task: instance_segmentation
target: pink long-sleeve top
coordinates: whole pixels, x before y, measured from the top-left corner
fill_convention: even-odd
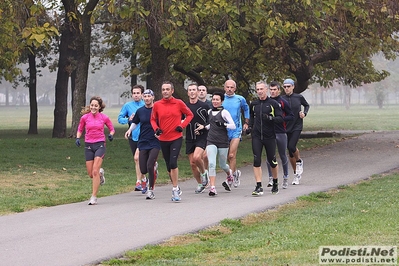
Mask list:
[[[90,143],[94,143],[99,142],[107,140],[104,133],[104,126],[105,124],[111,133],[115,132],[114,127],[109,117],[102,113],[98,113],[94,114],[88,113],[82,116],[79,123],[78,129],[78,133],[82,133],[85,128],[86,133],[85,136],[85,142]]]

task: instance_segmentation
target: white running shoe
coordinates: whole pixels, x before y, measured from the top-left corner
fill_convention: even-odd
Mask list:
[[[233,185],[236,189],[240,184],[240,182],[241,172],[242,171],[238,170],[233,174]]]
[[[300,158],[300,162],[296,162],[296,168],[295,173],[300,176],[303,172],[303,160],[301,159]]]
[[[104,169],[102,168],[101,167],[99,171],[100,177],[100,185],[104,185],[105,183]]]
[[[272,187],[273,185],[273,177],[269,177],[269,179],[267,187]]]
[[[288,187],[288,178],[283,178],[283,182],[282,187],[283,189],[287,189]]]
[[[97,203],[97,197],[91,196],[90,200],[88,204],[89,205],[96,205]]]
[[[216,196],[217,194],[217,192],[214,186],[210,188],[209,191],[209,196]]]
[[[292,184],[293,185],[299,185],[299,182],[301,178],[301,175],[295,174]]]
[[[172,189],[172,196],[171,200],[175,202],[179,202],[181,200],[180,195],[181,195],[181,191],[179,187],[178,189],[174,190],[176,189]]]
[[[201,175],[202,186],[205,188],[209,186],[209,183],[208,170],[204,170],[206,171],[202,174]]]
[[[153,190],[148,190],[147,194],[146,199],[150,200],[155,199],[155,196]]]
[[[198,184],[196,189],[195,192],[196,194],[200,194],[201,193],[205,190],[205,186],[201,185],[203,184]]]

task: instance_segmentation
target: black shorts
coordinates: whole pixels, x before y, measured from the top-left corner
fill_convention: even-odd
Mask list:
[[[90,161],[94,160],[95,157],[99,157],[104,158],[106,150],[104,142],[97,142],[95,143],[85,143],[85,155],[86,161]]]
[[[205,150],[207,142],[208,141],[204,138],[199,138],[194,141],[186,142],[186,154],[189,154],[194,153],[195,148],[198,147],[203,148],[201,149]]]

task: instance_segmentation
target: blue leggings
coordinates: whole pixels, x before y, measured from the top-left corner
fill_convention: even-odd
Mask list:
[[[209,176],[216,176],[216,158],[218,155],[219,163],[220,167],[227,173],[228,173],[230,169],[228,164],[226,164],[228,152],[228,148],[219,148],[218,149],[216,145],[209,145],[205,147],[207,148],[206,149],[209,165]]]

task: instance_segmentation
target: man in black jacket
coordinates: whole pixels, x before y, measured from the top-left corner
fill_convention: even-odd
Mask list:
[[[293,92],[295,86],[293,79],[287,79],[283,81],[283,86],[285,93],[283,97],[290,105],[292,111],[294,115],[294,119],[292,121],[288,121],[287,126],[288,152],[289,152],[290,160],[294,173],[294,179],[292,183],[294,185],[299,185],[299,181],[303,172],[303,160],[301,159],[299,151],[296,146],[298,142],[301,132],[303,128],[303,120],[306,116],[308,112],[310,107],[307,101],[301,94],[297,94]],[[302,111],[302,106],[304,107]]]

